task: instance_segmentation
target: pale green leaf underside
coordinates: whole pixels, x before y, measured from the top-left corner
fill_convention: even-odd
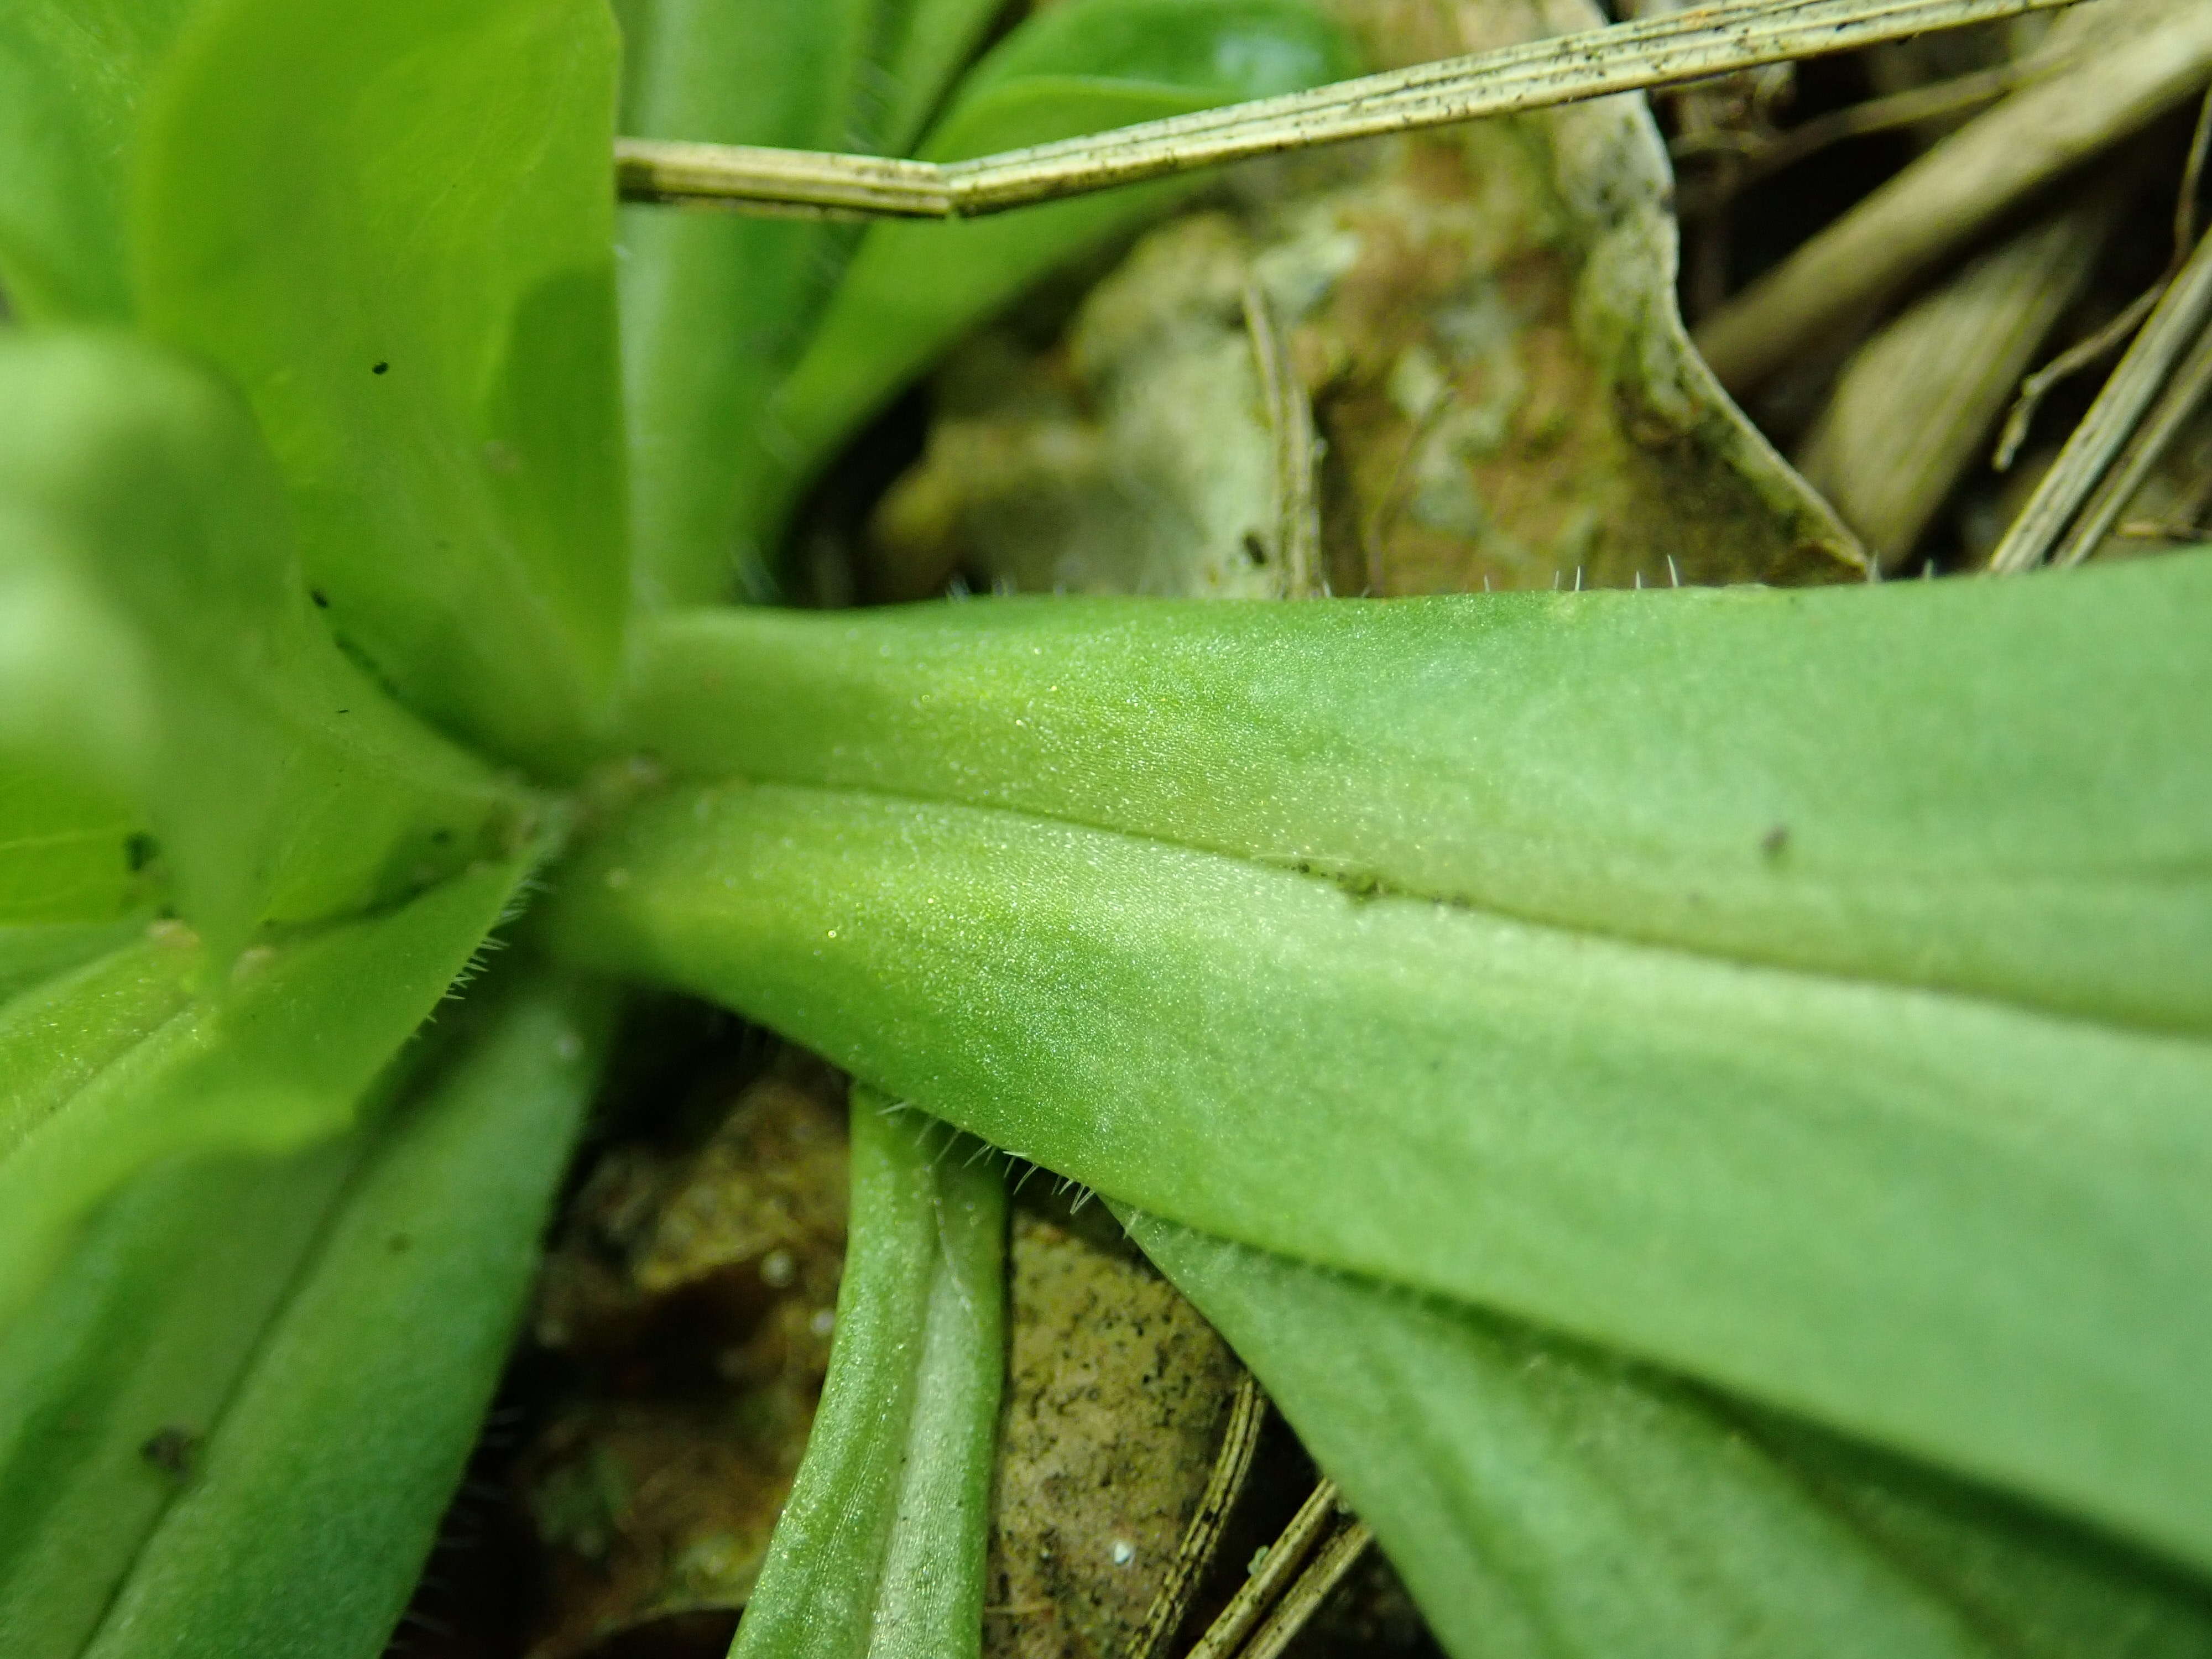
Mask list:
[[[647,640],[626,727],[631,740],[690,777],[747,776],[997,806],[1335,876],[1352,892],[1395,891],[1718,957],[1974,993],[2144,1028],[2212,1033],[2212,744],[2202,740],[2202,711],[2212,703],[2212,553],[2191,553],[2030,583],[1511,595],[1277,607],[1127,600],[1006,600],[834,617],[703,611],[663,620]]]
[[[2174,1659],[2212,1654],[2212,1594],[2043,1516],[1523,1326],[1133,1215],[1131,1233],[1233,1345],[1383,1544],[1449,1649],[1468,1659]]]
[[[803,1462],[739,1628],[732,1659],[951,1659],[975,1653],[982,1620],[992,1466],[1004,1359],[1006,1194],[1000,1161],[946,1127],[858,1088],[852,1100],[852,1222],[829,1373]]]
[[[1287,607],[977,604],[861,618],[686,617],[661,633],[631,730],[680,770],[803,781],[688,791],[645,808],[574,870],[557,915],[565,949],[712,994],[837,1059],[862,1079],[1141,1209],[1243,1242],[1497,1308],[1604,1343],[2079,1512],[2197,1561],[2212,1560],[2212,1325],[2200,1287],[2212,1279],[2212,1069],[2204,921],[2212,760],[2195,730],[2210,669],[2198,645],[2212,564],[2201,556],[2002,587],[1968,583],[1811,594],[1733,592]],[[2009,664],[2036,664],[2040,700],[2023,709]]]
[[[212,0],[171,54],[141,127],[131,225],[137,316],[149,333],[212,359],[244,389],[262,421],[289,486],[311,579],[327,598],[329,619],[420,714],[509,754],[560,765],[598,716],[619,658],[628,596],[608,167],[617,60],[612,17],[592,0],[390,0],[366,7],[300,6],[290,0]]]

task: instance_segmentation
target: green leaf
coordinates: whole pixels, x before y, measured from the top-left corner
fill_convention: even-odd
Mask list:
[[[1187,179],[1111,191],[965,223],[884,222],[869,230],[805,355],[777,392],[750,452],[755,534],[770,534],[790,501],[839,444],[961,335],[1059,264],[1148,217],[1197,185]],[[1069,0],[1032,17],[975,68],[921,154],[930,160],[955,161],[1302,88],[1355,72],[1346,39],[1304,0]]]
[[[0,1005],[23,992],[125,945],[140,932],[145,924],[135,918],[114,922],[70,922],[44,924],[0,924]]]
[[[149,105],[138,158],[131,223],[138,315],[150,333],[211,359],[246,389],[288,482],[312,581],[327,598],[331,623],[421,714],[506,752],[559,765],[599,716],[621,653],[628,594],[608,173],[617,49],[611,18],[596,0],[392,0],[372,6],[300,5],[294,0],[213,0],[180,42]]]
[[[350,1135],[285,1159],[184,1158],[147,1171],[102,1206],[42,1293],[0,1335],[0,1648],[15,1659],[76,1659],[149,1533],[192,1475],[199,1444],[221,1413],[361,1148]]]
[[[187,929],[167,927],[21,993],[0,1006],[0,1161],[111,1062],[128,1052],[184,1008],[203,954]]]
[[[981,1638],[993,1455],[1003,1369],[1006,1192],[996,1158],[939,1124],[856,1087],[852,1098],[851,1228],[828,1379],[796,1480],[740,1625],[732,1659],[952,1659],[977,1652]]]
[[[281,490],[243,406],[197,369],[119,337],[52,334],[0,343],[0,920],[110,920],[144,896],[143,866],[159,848],[183,911],[226,958],[261,921],[301,921],[388,904],[485,854],[504,857],[521,833],[528,797],[401,711],[335,647],[319,619],[288,538]]]
[[[2039,582],[1858,590],[1699,589],[1273,606],[1018,599],[833,617],[708,611],[665,620],[644,642],[627,735],[689,778],[750,776],[1002,807],[1334,876],[1352,894],[1401,893],[1734,960],[1959,990],[2147,1029],[2212,1033],[2212,745],[2197,741],[2191,714],[2212,696],[2212,553],[2197,552]]]
[[[1814,593],[1614,594],[1321,606],[970,605],[873,618],[732,618],[711,653],[690,620],[692,709],[639,720],[675,764],[817,780],[694,790],[645,806],[570,872],[556,931],[579,959],[703,991],[830,1056],[860,1079],[1138,1208],[1246,1243],[1457,1297],[1593,1340],[2077,1512],[2187,1559],[2212,1562],[2212,1320],[2198,1287],[2212,1277],[2212,1049],[2205,1029],[2212,758],[2195,728],[2212,668],[2201,647],[2212,562],[2199,555],[2009,586],[1936,584]],[[2044,699],[2022,714],[2013,669],[2033,662]],[[1514,890],[1543,850],[1563,874]],[[894,740],[910,720],[934,732],[929,750]],[[795,672],[782,628],[823,665]]]
[[[703,603],[728,596],[743,566],[761,564],[760,550],[741,539],[738,487],[730,459],[745,449],[769,391],[799,354],[849,233],[823,223],[633,207],[622,213],[621,301],[638,594],[646,605]],[[634,0],[623,16],[630,57],[623,130],[641,136],[707,142],[843,150],[873,148],[855,110],[860,82],[875,44],[876,0],[795,5],[782,0]]]
[[[141,817],[88,778],[21,763],[17,756],[0,757],[0,930],[12,935],[23,927],[109,921],[140,908],[151,894],[146,864],[150,860],[150,842],[137,838]],[[41,607],[28,603],[11,611],[12,619],[45,621]],[[24,598],[15,583],[0,583],[0,606]],[[8,969],[0,965],[0,987],[10,978]],[[9,736],[14,736],[17,723],[8,720]],[[76,630],[56,630],[64,641]],[[0,659],[13,655],[0,644]]]
[[[882,148],[886,154],[907,155],[922,135],[938,106],[1004,7],[994,0],[907,0],[899,7],[893,47],[884,56],[890,106],[881,122]]]
[[[605,991],[541,975],[507,988],[373,1151],[208,1443],[189,1487],[167,1509],[87,1652],[95,1659],[160,1653],[179,1659],[374,1659],[410,1596],[501,1373],[538,1261],[537,1245],[595,1079],[611,1012]]]
[[[31,320],[125,320],[131,309],[125,226],[128,161],[142,101],[163,55],[198,0],[15,0],[0,17],[0,285],[10,306]]]
[[[0,1330],[67,1255],[73,1234],[96,1206],[141,1172],[170,1159],[227,1152],[279,1155],[344,1133],[364,1090],[466,968],[527,870],[523,863],[473,868],[387,915],[332,927],[291,945],[248,951],[224,983],[210,988],[192,1006],[154,1024],[151,1016],[165,1006],[163,940],[148,945],[149,983],[135,981],[127,961],[82,970],[83,982],[52,1004],[56,1017],[9,1020],[0,1030],[12,1039],[0,1054],[0,1121],[9,1138],[0,1145]],[[112,995],[97,988],[109,972],[120,982]]]
[[[2212,1595],[2166,1570],[2039,1514],[1524,1326],[1131,1214],[1131,1234],[1235,1346],[1382,1544],[1447,1647],[1468,1659],[1546,1656],[1997,1656],[2058,1659],[2212,1654]]]

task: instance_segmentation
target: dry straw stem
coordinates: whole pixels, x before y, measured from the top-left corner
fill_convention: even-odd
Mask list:
[[[2109,529],[2135,484],[2120,485],[2131,471],[2138,484],[2190,410],[2186,404],[2175,412],[2173,404],[2187,394],[2187,375],[2212,315],[2212,237],[2204,237],[2167,289],[2130,347],[1992,555],[1990,568],[2002,574],[2034,568],[2057,552],[2064,562],[2079,562]],[[2100,490],[2118,459],[2123,461],[2109,490]],[[2162,432],[2147,456],[2142,449]]]
[[[1231,1659],[1261,1621],[1294,1586],[1294,1578],[1336,1518],[1340,1498],[1334,1482],[1324,1479],[1315,1488],[1211,1626],[1189,1651],[1185,1659]]]
[[[956,163],[629,138],[616,141],[617,189],[623,199],[892,216],[968,217],[1246,158],[1566,103],[1849,49],[1902,36],[2050,9],[2069,0],[1737,0],[1346,82],[1329,87]],[[2100,8],[2123,0],[2087,0]]]
[[[2062,567],[2075,566],[2094,554],[2118,523],[2123,510],[2181,434],[2185,426],[2212,391],[2212,322],[2201,330],[2194,347],[2100,485],[2052,556],[2051,562]]]
[[[1350,1571],[1373,1541],[1372,1530],[1364,1522],[1352,1518],[1330,1537],[1239,1656],[1237,1659],[1277,1659],[1316,1614],[1328,1595]]]
[[[1960,479],[1984,457],[1984,442],[2045,338],[2087,283],[2128,198],[2124,190],[2097,188],[2026,228],[1972,262],[1891,323],[1854,353],[1798,461],[1804,476],[1828,497],[1887,573],[1910,556],[1926,526]]]
[[[1240,1370],[1222,1443],[1204,1493],[1127,1659],[1155,1659],[1182,1624],[1202,1577],[1212,1564],[1226,1523],[1246,1485],[1265,1420],[1267,1401],[1249,1370]]]
[[[1263,391],[1273,451],[1275,542],[1286,598],[1316,597],[1324,591],[1319,575],[1322,560],[1318,486],[1315,464],[1316,440],[1310,401],[1297,375],[1266,294],[1255,282],[1247,282],[1243,300],[1244,319]]]
[[[1688,220],[1718,210],[1747,188],[1840,142],[1960,116],[1989,103],[2057,66],[2039,59],[2004,64],[1860,102],[1812,119],[1767,138],[1725,127],[1681,135],[1669,144],[1670,155],[1679,162],[1721,155],[1733,163],[1728,180],[1683,196],[1677,210]]]
[[[2066,68],[2020,90],[1943,140],[1699,326],[1696,342],[1725,386],[1740,395],[1756,387],[1838,324],[1881,301],[2039,189],[2189,98],[2212,79],[2212,4],[2203,0],[2098,0],[2056,28],[2042,52],[2074,58]]]
[[[2212,138],[2212,94],[2202,102],[2175,205],[2172,253],[2165,275],[2095,333],[2075,344],[2023,381],[2017,399],[2008,414],[1993,464],[1999,471],[2008,470],[2027,437],[2044,398],[2057,384],[2118,352],[2148,316],[2187,258],[2195,241],[2198,195]]]

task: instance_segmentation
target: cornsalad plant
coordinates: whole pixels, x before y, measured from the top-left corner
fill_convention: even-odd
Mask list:
[[[544,1221],[629,982],[693,991],[826,1054],[855,1077],[854,1232],[823,1419],[738,1640],[745,1655],[974,1653],[999,1357],[1002,1193],[993,1164],[945,1158],[939,1120],[1097,1190],[1255,1370],[1384,1547],[1455,1654],[2184,1654],[2212,1650],[2212,555],[2011,580],[1254,605],[1010,599],[844,614],[732,604],[823,461],[936,351],[1038,273],[1157,205],[1172,182],[967,227],[851,228],[637,210],[618,234],[609,172],[617,101],[653,133],[955,157],[1318,83],[1352,70],[1344,40],[1301,0],[1067,0],[968,65],[997,6],[981,0],[632,5],[623,29],[598,0],[11,0],[0,40],[0,1651],[10,1656],[374,1654],[403,1608],[503,1362]]]

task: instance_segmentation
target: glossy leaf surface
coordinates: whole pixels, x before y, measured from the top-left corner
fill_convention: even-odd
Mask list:
[[[2212,1654],[2212,1593],[2045,1516],[1516,1323],[1132,1215],[1131,1234],[1232,1343],[1393,1558],[1447,1648],[1468,1659],[1547,1656],[1859,1656],[2087,1659]]]
[[[374,1659],[405,1605],[503,1366],[538,1260],[537,1246],[594,1082],[608,1020],[605,993],[539,977],[494,994],[461,1044],[379,1139],[208,1443],[189,1489],[167,1510],[87,1652],[118,1659],[155,1651],[180,1659]]]
[[[0,288],[18,313],[35,321],[124,320],[131,310],[126,224],[130,156],[140,109],[163,56],[198,0],[17,0],[0,14]]]
[[[851,1226],[828,1378],[799,1471],[741,1622],[732,1659],[952,1659],[980,1650],[994,1446],[1006,1352],[1004,1330],[1006,1196],[998,1159],[946,1127],[858,1088],[852,1104]]]
[[[110,920],[145,890],[137,866],[161,857],[179,907],[224,957],[264,921],[302,921],[391,902],[486,853],[504,855],[520,833],[527,798],[396,707],[331,641],[297,567],[279,487],[244,407],[197,369],[122,337],[52,335],[7,343],[0,356],[0,902],[22,920]]]
[[[787,690],[754,752],[805,745],[848,787],[729,785],[648,805],[572,873],[562,937],[583,958],[714,994],[836,1059],[862,1079],[1139,1208],[1239,1241],[1488,1305],[1592,1339],[2081,1512],[2203,1562],[2212,1329],[2193,1287],[2212,1272],[2203,1184],[2212,1171],[2212,1043],[2150,1027],[2201,1024],[2203,788],[2201,556],[1992,590],[1972,586],[1313,607],[980,605],[806,625],[852,693],[831,702]],[[1437,901],[1416,880],[1480,874],[1492,823],[1501,867],[1527,853],[1515,804],[1552,810],[1559,866],[1635,919],[1639,868],[1696,882],[1744,836],[1735,893],[1775,890],[1756,827],[1782,814],[1814,877],[1874,848],[1923,860],[1898,920],[1773,936],[1772,961],[1727,954],[1711,931],[1655,941]],[[2056,695],[2003,745],[1966,743],[1988,662],[2034,660]],[[903,676],[898,631],[944,626],[968,651],[930,693]],[[1974,996],[1945,956],[2008,926],[2026,947]],[[878,738],[921,696],[939,738],[903,761]],[[721,657],[732,699],[748,698],[765,629]],[[1856,975],[1807,971],[1812,951],[1850,951]],[[2114,1010],[2111,1024],[2051,1014],[2035,1000]],[[1655,671],[1623,715],[1605,717],[1638,666]],[[1240,854],[1175,844],[1250,834]],[[1322,859],[1368,878],[1340,880],[1296,867]]]
[[[1357,72],[1346,40],[1304,0],[1072,0],[1034,16],[975,66],[920,153],[932,161],[963,159],[1308,87]],[[762,441],[757,514],[769,526],[834,447],[954,341],[1053,268],[1189,192],[1195,181],[1180,180],[1112,191],[965,223],[885,222],[869,229],[805,353],[771,403]]]
[[[328,599],[328,621],[421,714],[504,751],[559,765],[597,716],[620,653],[628,588],[608,173],[617,54],[612,18],[592,0],[396,0],[368,7],[300,6],[290,0],[214,0],[178,46],[143,124],[131,225],[138,317],[150,333],[215,361],[247,392],[288,483],[312,582]]]

